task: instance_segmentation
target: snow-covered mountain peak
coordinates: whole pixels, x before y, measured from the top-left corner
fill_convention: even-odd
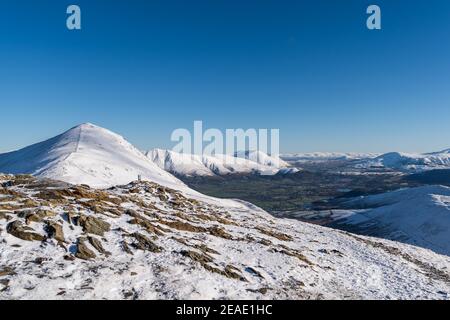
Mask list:
[[[17,174],[24,173],[55,179],[77,184],[87,184],[93,187],[107,187],[115,185],[128,183],[139,178],[156,182],[166,186],[185,186],[181,182],[170,174],[161,169],[151,161],[141,152],[121,136],[111,131],[89,123],[85,123],[74,127],[55,137],[20,150],[0,155],[0,172]]]

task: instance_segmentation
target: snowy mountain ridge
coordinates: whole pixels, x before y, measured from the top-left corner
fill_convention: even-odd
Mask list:
[[[409,172],[418,172],[426,170],[441,169],[445,169],[450,168],[450,155],[449,150],[443,150],[445,151],[423,154],[415,154],[396,152],[390,152],[369,160],[362,162],[357,166],[361,168],[374,167],[381,167]]]
[[[246,152],[238,153],[234,156],[219,154],[213,156],[203,155],[186,154],[178,153],[170,150],[154,149],[147,152],[147,156],[160,168],[179,176],[208,176],[238,174],[259,174],[272,175],[276,174],[282,169],[289,165],[282,160],[278,160],[261,152]],[[290,173],[283,170],[282,173]]]

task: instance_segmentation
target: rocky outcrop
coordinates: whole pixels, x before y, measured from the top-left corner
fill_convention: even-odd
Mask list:
[[[82,237],[78,239],[77,248],[77,252],[76,250],[75,256],[80,259],[87,260],[93,259],[96,258],[96,254],[91,250],[88,247],[86,243],[87,241],[87,239],[83,237]]]
[[[89,233],[101,236],[103,236],[105,232],[107,232],[110,230],[111,226],[108,222],[106,222],[100,218],[98,218],[94,216],[89,216],[81,215],[78,220],[79,225],[81,225],[83,229],[86,233]]]
[[[52,221],[48,222],[46,227],[48,234],[49,237],[61,242],[65,242],[64,234],[62,225]]]
[[[43,241],[46,237],[42,235],[35,232],[35,230],[30,227],[26,226],[20,221],[17,220],[12,222],[7,225],[7,232],[12,235],[20,239],[28,241]]]

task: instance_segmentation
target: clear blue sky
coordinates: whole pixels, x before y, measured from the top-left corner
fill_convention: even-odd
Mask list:
[[[321,151],[433,151],[450,147],[450,0],[423,1],[391,0],[387,1],[335,0],[286,1],[244,0],[135,1],[113,0],[1,0],[0,8],[0,151],[15,149],[53,136],[79,123],[92,122],[120,133],[140,148],[171,147],[170,134],[174,128],[191,128],[194,120],[203,120],[206,127],[229,128],[280,128],[282,152]],[[366,27],[366,7],[377,3],[382,9],[382,31],[369,31]],[[82,31],[66,30],[66,7],[77,3],[82,9]]]

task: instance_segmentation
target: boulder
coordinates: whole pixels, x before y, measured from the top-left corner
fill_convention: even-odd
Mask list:
[[[99,252],[108,256],[112,254],[104,249],[102,244],[101,241],[94,237],[90,236],[88,238],[89,243]]]
[[[94,252],[87,247],[86,242],[86,238],[82,238],[84,237],[80,238],[79,238],[77,242],[77,251],[75,255],[78,258],[84,260],[88,260],[96,258],[96,256]]]
[[[65,242],[65,238],[64,236],[63,229],[62,225],[59,224],[55,222],[49,221],[51,222],[47,222],[46,230],[47,232],[49,237],[53,238],[58,241],[63,242]]]
[[[17,220],[12,222],[7,225],[7,232],[12,235],[20,239],[28,241],[41,241],[46,240],[44,236],[35,232],[32,231],[36,231],[35,230],[29,227],[22,225],[24,224],[20,221]]]
[[[93,234],[101,236],[104,236],[104,233],[110,231],[110,229],[111,225],[103,220],[99,218],[97,218],[93,216],[85,216],[83,215],[79,217],[78,221],[79,225],[83,228],[84,232]]]

